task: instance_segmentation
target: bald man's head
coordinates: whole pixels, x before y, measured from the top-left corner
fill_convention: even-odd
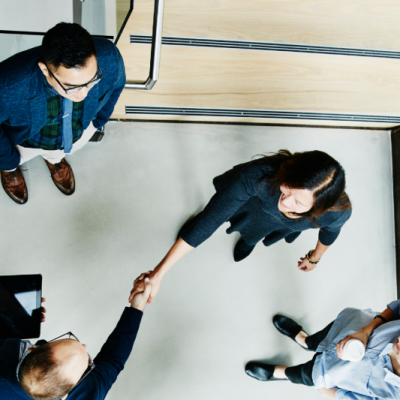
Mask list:
[[[84,373],[88,366],[88,354],[86,351],[86,346],[72,339],[63,339],[42,345],[34,349],[25,358],[21,364],[18,375],[21,386],[28,396],[36,400],[56,400],[61,398],[65,399],[70,391],[75,387]]]

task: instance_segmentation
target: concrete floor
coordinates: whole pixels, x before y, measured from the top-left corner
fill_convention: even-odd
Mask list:
[[[315,271],[306,274],[297,270],[297,260],[316,244],[317,230],[305,232],[291,246],[282,241],[269,248],[259,244],[249,258],[240,263],[233,262],[232,251],[238,236],[225,234],[226,224],[207,241],[175,266],[167,276],[155,301],[147,307],[135,347],[126,368],[109,394],[109,400],[160,400],[249,399],[310,400],[322,397],[314,389],[283,382],[261,383],[246,376],[243,370],[245,363],[253,359],[274,361],[292,365],[308,361],[312,355],[278,333],[270,321],[277,311],[295,318],[311,333],[324,327],[344,308],[348,306],[381,310],[396,297],[390,138],[388,131],[212,125],[113,122],[108,124],[106,138],[99,144],[91,143],[69,158],[77,181],[77,192],[71,197],[63,196],[53,184],[43,160],[36,158],[24,166],[30,197],[26,206],[15,205],[4,193],[0,194],[0,206],[3,210],[2,249],[2,274],[43,273],[48,312],[47,321],[43,326],[42,337],[50,339],[71,330],[88,346],[93,357],[114,327],[127,301],[132,282],[142,272],[154,268],[172,244],[179,228],[189,215],[200,210],[214,193],[212,178],[235,165],[246,161],[256,154],[272,152],[285,148],[295,151],[319,149],[327,152],[340,161],[347,172],[347,190],[354,207],[353,216]]]

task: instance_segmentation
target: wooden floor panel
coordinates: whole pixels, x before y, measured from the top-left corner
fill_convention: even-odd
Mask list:
[[[250,109],[380,115],[400,116],[400,60],[278,52],[262,52],[254,51],[164,46],[162,50],[160,79],[151,91],[124,90],[116,106],[115,114],[122,115],[126,105]],[[124,55],[128,80],[148,77],[150,45],[119,45]]]
[[[232,123],[255,124],[281,125],[300,126],[314,126],[344,128],[351,128],[364,127],[380,129],[388,129],[399,125],[394,123],[373,123],[340,121],[322,120],[317,121],[304,119],[300,120],[271,118],[270,119],[252,118],[238,118],[216,117],[179,116],[152,115],[144,114],[133,115],[119,114],[113,114],[112,119],[117,120],[131,120],[154,121],[186,122],[211,123]]]
[[[125,115],[125,106],[187,107],[225,109],[266,110],[393,116],[400,116],[400,60],[390,59],[267,51],[259,51],[163,45],[161,55],[161,64],[159,80],[151,91],[124,90],[115,109],[113,118],[195,120],[279,123],[298,123],[294,121],[236,118]],[[318,45],[400,51],[400,2],[392,0],[383,0],[379,2],[372,0],[250,0],[246,2],[235,0],[205,0],[201,2],[190,0],[167,0],[165,4],[163,36],[187,37]],[[150,45],[130,45],[130,34],[151,35],[154,5],[154,0],[138,0],[118,45],[125,61],[128,80],[142,81],[148,78],[150,61]],[[391,124],[349,123],[348,126],[392,126]],[[297,121],[313,125],[326,124],[319,121]],[[325,121],[329,126],[344,123]]]
[[[166,0],[165,4],[163,36],[172,36],[237,40],[305,44],[376,49],[400,51],[400,2],[396,0],[249,0],[205,0],[201,1],[187,0]],[[154,0],[136,0],[133,12],[121,41],[129,43],[129,34],[140,34],[151,35]]]

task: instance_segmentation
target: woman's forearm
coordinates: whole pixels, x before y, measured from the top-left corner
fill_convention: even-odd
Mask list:
[[[318,241],[316,247],[310,258],[314,261],[321,259],[324,254],[328,249],[330,246],[323,245],[318,239]]]
[[[145,284],[145,278],[148,277],[151,283],[151,293],[148,299],[148,303],[151,303],[159,291],[162,279],[165,275],[172,267],[175,263],[179,261],[182,257],[195,248],[186,243],[183,239],[179,238],[172,247],[160,263],[156,267],[153,271],[146,272],[141,274],[138,278],[136,278],[134,287],[130,294],[129,301],[132,301],[132,298],[138,293],[144,290]]]
[[[161,279],[172,267],[174,265],[184,256],[195,248],[185,242],[182,238],[178,238],[178,239],[163,259],[157,266],[153,271],[153,275]]]

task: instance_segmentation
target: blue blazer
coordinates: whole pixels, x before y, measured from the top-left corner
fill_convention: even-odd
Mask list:
[[[0,170],[8,170],[16,168],[20,161],[20,155],[15,146],[37,134],[46,123],[47,111],[47,104],[43,82],[44,76],[38,65],[41,48],[40,46],[17,54],[0,63]],[[126,82],[125,70],[123,60],[116,46],[108,40],[103,38],[94,38],[99,66],[103,74],[102,80],[90,90],[84,101],[82,124],[83,129],[87,128],[91,121],[97,129],[107,123]]]
[[[99,353],[94,360],[95,368],[77,387],[72,390],[68,396],[68,400],[103,400],[106,396],[112,385],[116,381],[118,374],[122,371],[127,360],[131,352],[139,327],[143,312],[132,307],[126,307],[116,327],[107,340]],[[16,375],[16,369],[19,362],[20,339],[6,339],[0,341],[0,399],[5,400],[32,400],[23,390],[18,381]]]

